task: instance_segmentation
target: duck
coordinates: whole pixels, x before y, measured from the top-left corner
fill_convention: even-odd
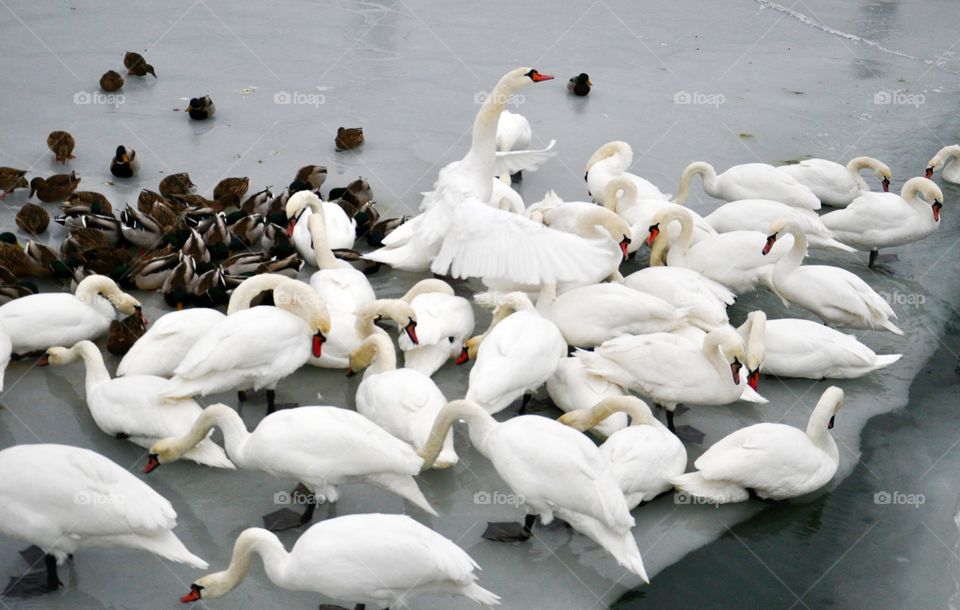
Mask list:
[[[113,70],[109,70],[102,75],[99,81],[101,89],[106,92],[114,92],[122,88],[124,84],[124,80],[121,74]]]
[[[347,261],[342,261],[335,257],[328,244],[327,209],[320,205],[315,211],[308,215],[306,223],[314,257],[312,261],[318,269],[309,279],[310,285],[330,307],[350,313],[376,300],[376,296],[365,274],[351,266]]]
[[[855,249],[837,240],[823,222],[816,212],[790,206],[776,201],[764,199],[745,199],[724,204],[703,219],[719,233],[738,231],[764,231],[774,221],[780,218],[791,218],[801,226],[807,236],[810,247],[830,251],[855,252]]]
[[[330,315],[321,299],[305,284],[289,281],[274,289],[275,306],[258,306],[229,315],[203,334],[189,350],[175,370],[168,388],[162,395],[166,398],[175,399],[234,390],[267,389],[268,413],[275,410],[275,389],[280,381],[308,362],[311,356],[321,357],[324,340],[330,332]]]
[[[105,244],[112,245],[119,245],[122,234],[120,221],[112,215],[94,214],[83,214],[76,216],[66,216],[62,214],[54,218],[54,220],[65,227],[72,232],[86,229],[101,233]]]
[[[141,212],[137,209],[128,206],[120,213],[120,233],[126,241],[139,247],[148,250],[158,247],[163,241],[168,232],[174,230],[175,224],[163,225],[152,216]],[[153,211],[161,209],[162,203],[154,206]]]
[[[319,191],[326,180],[328,172],[327,167],[322,165],[307,165],[300,168],[295,175],[294,179],[288,188],[290,195],[301,190]]]
[[[252,247],[260,244],[262,239],[267,222],[266,218],[261,214],[255,214],[245,215],[238,211],[233,213],[241,216],[227,216],[227,222],[231,235],[235,237],[246,247]]]
[[[679,189],[674,201],[681,205],[685,203],[689,193],[690,184],[694,176],[701,175],[705,192],[712,197],[728,201],[734,201],[744,199],[769,199],[803,209],[816,210],[821,208],[821,202],[813,192],[793,177],[771,165],[760,163],[750,163],[732,166],[722,173],[718,175],[713,166],[703,161],[698,161],[690,164],[685,168],[681,176]]]
[[[452,401],[442,408],[435,421],[425,448],[419,452],[424,460],[424,468],[430,468],[441,450],[444,440],[455,421],[465,420],[471,442],[478,451],[491,462],[498,474],[517,496],[521,508],[527,513],[524,523],[489,524],[483,537],[498,541],[529,540],[537,515],[545,526],[557,516],[604,548],[620,565],[645,581],[649,582],[632,530],[634,522],[608,462],[593,443],[582,434],[552,419],[534,415],[523,415],[499,422],[480,404],[467,399]]]
[[[114,320],[110,323],[107,335],[106,347],[107,351],[116,356],[123,356],[130,348],[146,331],[146,325],[144,315],[133,314],[122,319]]]
[[[235,201],[232,207],[239,207],[242,199],[249,189],[249,177],[229,177],[221,180],[214,188],[213,195],[215,200],[223,200],[231,197],[230,201]]]
[[[942,169],[942,178],[948,182],[960,184],[960,163],[954,163],[957,157],[960,157],[960,145],[947,145],[940,149],[930,160],[927,164],[924,176],[928,179],[932,178],[935,172]]]
[[[31,295],[12,301],[0,307],[0,323],[8,330],[13,346],[13,352],[21,355],[43,350],[66,343],[71,345],[85,339],[96,339],[106,334],[110,323],[115,317],[115,310],[127,315],[137,313],[142,306],[137,299],[121,291],[114,281],[102,275],[92,275],[79,282],[75,294],[63,293],[46,293]]]
[[[834,211],[822,216],[823,223],[834,235],[837,240],[858,250],[870,252],[869,268],[878,268],[879,249],[893,247],[921,240],[937,231],[940,225],[941,210],[944,200],[942,190],[930,179],[915,176],[903,184],[900,196],[890,193],[864,193],[844,209]]]
[[[158,188],[160,195],[165,198],[169,198],[174,195],[184,195],[192,193],[196,186],[191,180],[188,173],[183,172],[168,175],[160,181]]]
[[[580,73],[580,74],[569,79],[567,86],[568,92],[580,97],[586,97],[590,92],[592,87],[592,83],[587,73]]]
[[[17,278],[36,277],[49,277],[54,274],[54,270],[28,255],[27,251],[22,247],[15,236],[9,232],[2,232],[0,236],[0,266]]]
[[[817,491],[833,479],[839,464],[839,452],[835,441],[829,431],[834,425],[836,415],[843,406],[844,391],[833,385],[824,391],[812,413],[805,431],[785,424],[764,422],[739,429],[715,443],[694,462],[697,471],[673,477],[673,485],[680,491],[715,504],[741,502],[748,499],[752,490],[761,499],[777,501],[805,495]]]
[[[0,305],[4,304],[16,299],[33,294],[39,293],[39,287],[33,282],[23,280],[19,280],[15,282],[5,282],[0,285]],[[5,367],[4,359],[9,340],[5,333],[0,333],[0,363],[0,367]],[[0,386],[0,391],[2,391],[2,386]]]
[[[165,303],[179,311],[185,308],[192,301],[191,286],[195,283],[197,276],[197,263],[195,258],[181,251],[179,255],[179,262],[165,278],[160,290]]]
[[[17,213],[15,218],[15,222],[18,228],[27,233],[33,235],[39,235],[46,231],[49,224],[50,218],[46,210],[39,205],[28,202],[26,202]]]
[[[832,161],[818,158],[806,159],[797,163],[778,166],[777,169],[791,176],[810,189],[823,205],[838,208],[846,207],[863,192],[869,192],[870,188],[859,172],[867,169],[873,171],[880,180],[883,192],[888,192],[893,173],[886,164],[874,158],[866,156],[859,156],[852,159],[845,165]]]
[[[475,326],[475,317],[471,303],[465,298],[455,295],[453,288],[445,281],[434,278],[418,281],[400,298],[413,308],[417,321],[417,344],[413,343],[407,335],[401,334],[398,338],[398,345],[403,352],[405,368],[416,370],[430,377],[448,361],[460,354],[462,345],[471,335]]]
[[[135,151],[121,145],[116,148],[115,154],[111,161],[110,168],[111,174],[119,178],[132,178],[138,173],[140,164]]]
[[[212,308],[227,304],[229,299],[229,287],[223,269],[218,266],[196,275],[194,282],[189,286],[192,305],[196,307]]]
[[[332,598],[375,608],[402,607],[412,598],[422,594],[464,597],[489,608],[499,604],[499,597],[477,584],[479,566],[471,557],[452,541],[407,516],[373,513],[341,516],[315,524],[300,536],[289,553],[275,534],[260,528],[248,528],[237,537],[230,565],[226,570],[201,577],[190,585],[190,592],[181,598],[181,602],[190,603],[222,596],[238,586],[247,575],[254,553],[262,557],[268,578],[279,588],[297,591],[307,590]],[[345,575],[334,567],[353,564],[364,566]]]
[[[74,137],[69,132],[57,130],[50,133],[47,139],[47,147],[54,153],[56,162],[64,164],[68,161],[76,158],[73,154],[76,144]]]
[[[173,531],[176,525],[177,515],[170,502],[120,465],[91,450],[62,444],[37,443],[11,446],[0,451],[0,532],[7,536],[28,541],[42,549],[45,572],[35,571],[21,576],[4,594],[18,596],[57,591],[61,584],[56,568],[81,549],[95,547],[142,549],[169,560],[202,569],[209,566],[204,560],[190,552]]]
[[[786,307],[795,304],[813,313],[830,325],[860,329],[883,329],[901,336],[904,332],[891,321],[897,317],[890,305],[863,280],[859,276],[838,267],[823,265],[801,265],[807,253],[807,244],[805,236],[797,224],[790,219],[779,219],[769,227],[767,242],[762,251],[765,255],[782,235],[788,234],[793,236],[793,246],[775,265],[770,280],[770,287]]]
[[[96,424],[104,433],[148,449],[162,438],[186,434],[202,411],[198,403],[188,398],[174,402],[162,401],[158,396],[168,383],[164,378],[145,375],[130,375],[111,379],[100,351],[91,341],[83,340],[70,347],[50,347],[38,363],[39,366],[64,366],[81,359],[86,371],[86,402]],[[213,467],[230,469],[234,468],[223,449],[209,438],[203,438],[184,457],[197,463]]]
[[[685,472],[687,465],[687,453],[682,442],[654,417],[648,405],[637,397],[629,396],[605,398],[589,409],[580,409],[566,413],[557,420],[580,431],[587,430],[616,412],[630,415],[630,426],[619,430],[608,437],[600,446],[600,452],[608,461],[630,510],[645,502],[649,502],[659,495],[674,488],[673,479]]]
[[[178,460],[217,427],[222,431],[228,457],[241,470],[263,472],[276,476],[301,481],[315,497],[302,515],[285,508],[263,517],[265,527],[275,531],[297,527],[312,520],[316,503],[335,502],[339,496],[338,485],[361,482],[379,487],[398,495],[432,516],[438,516],[422,493],[413,477],[422,470],[423,460],[411,447],[359,413],[334,406],[304,406],[272,412],[263,418],[253,431],[248,431],[237,411],[224,404],[218,403],[205,408],[185,434],[159,440],[151,447],[144,473],[150,473],[159,466]]]
[[[189,118],[195,120],[206,120],[212,118],[216,111],[215,104],[208,94],[204,96],[192,98],[189,101],[188,106],[184,109],[188,114]]]
[[[330,310],[333,328],[327,339],[323,356],[309,359],[309,365],[325,368],[347,368],[349,364],[349,353],[361,345],[364,339],[373,334],[387,334],[375,324],[385,317],[391,320],[406,333],[411,342],[418,344],[416,313],[408,303],[398,299],[378,299],[353,311],[349,311],[335,306]]]
[[[338,128],[335,140],[336,150],[339,151],[350,150],[358,147],[364,143],[364,136],[362,128],[346,128],[342,126]]]
[[[553,374],[547,381],[545,386],[549,396],[556,407],[565,413],[578,410],[590,409],[599,402],[607,398],[626,396],[626,390],[602,377],[588,372],[579,358],[569,356],[562,359]],[[626,413],[616,412],[594,424],[592,431],[597,437],[606,438],[628,425],[628,417]]]
[[[88,213],[110,215],[113,213],[112,203],[101,193],[92,191],[73,191],[69,196],[63,206],[64,213],[68,213],[68,208],[74,208],[74,213]]]
[[[300,191],[290,196],[285,206],[287,221],[287,233],[293,240],[298,252],[305,261],[314,262],[317,258],[312,243],[312,238],[308,223],[309,216],[322,210],[324,214],[323,220],[326,233],[326,246],[331,249],[351,248],[356,240],[356,225],[337,204],[323,201],[315,194],[309,191]]]
[[[622,285],[661,299],[677,308],[685,308],[688,322],[708,332],[714,328],[728,324],[727,308],[735,302],[736,295],[723,285],[692,269],[672,266],[655,266],[641,269],[625,277]]]
[[[28,240],[22,251],[33,265],[38,265],[41,267],[39,277],[46,277],[52,275],[61,279],[65,279],[71,276],[70,271],[64,263],[51,248],[43,244],[33,240]],[[7,232],[0,235],[0,242],[5,241],[5,236],[13,236]],[[14,238],[11,244],[20,249]],[[69,236],[63,241],[66,242],[69,240]]]
[[[30,188],[25,177],[27,171],[9,167],[0,167],[0,195],[0,201],[4,200],[6,196],[13,192],[18,188]]]
[[[611,141],[600,147],[591,157],[586,164],[585,177],[588,187],[588,191],[597,203],[603,196],[608,182],[613,178],[622,177],[633,182],[636,188],[637,198],[644,199],[669,200],[669,196],[663,192],[651,182],[627,171],[633,160],[633,148],[625,141]]]
[[[74,171],[69,174],[57,174],[48,178],[44,178],[39,176],[33,178],[30,182],[30,198],[35,194],[40,201],[50,203],[60,202],[68,198],[77,188],[81,180]]]
[[[411,218],[405,215],[405,216],[382,219],[373,224],[366,235],[366,240],[368,245],[375,248],[379,248],[383,246],[384,239]]]
[[[392,343],[389,338],[381,334],[374,334],[364,339],[362,345],[350,353],[348,376],[363,371],[363,378],[356,391],[355,400],[357,412],[384,428],[387,432],[421,450],[425,447],[431,427],[441,408],[448,402],[443,393],[428,375],[413,369],[396,367],[396,354]],[[445,440],[443,449],[432,467],[439,469],[449,468],[458,462],[451,432]]]
[[[137,53],[128,51],[125,54],[123,62],[125,67],[128,69],[128,74],[144,77],[146,74],[150,74],[157,78],[153,65],[147,64],[143,56]]]

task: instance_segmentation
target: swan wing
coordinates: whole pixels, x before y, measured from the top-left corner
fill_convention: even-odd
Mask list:
[[[505,173],[514,174],[521,171],[535,171],[550,158],[556,155],[556,151],[553,150],[556,140],[551,140],[549,144],[545,148],[536,150],[521,150],[501,152],[496,153],[495,169],[494,171],[495,175],[501,175]]]

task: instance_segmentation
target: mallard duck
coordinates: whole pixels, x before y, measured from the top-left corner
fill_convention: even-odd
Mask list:
[[[44,278],[53,275],[53,270],[30,257],[20,245],[14,235],[9,232],[0,233],[0,266],[17,278],[32,277]]]
[[[205,120],[213,117],[215,113],[215,104],[209,96],[205,96],[198,98],[192,98],[189,102],[188,106],[185,110],[191,119],[198,120]]]
[[[126,52],[124,59],[124,65],[128,70],[128,74],[144,77],[148,73],[157,78],[154,67],[146,62],[143,56],[134,52]]]
[[[330,190],[329,200],[341,199],[360,207],[373,200],[372,189],[369,183],[361,177],[349,183],[346,187]]]
[[[232,177],[221,180],[214,188],[213,196],[215,200],[222,203],[223,207],[240,207],[240,202],[249,188],[249,177]]]
[[[223,261],[220,265],[225,274],[233,276],[248,276],[257,274],[262,265],[274,258],[267,252],[243,252],[231,256]]]
[[[580,73],[580,74],[569,79],[567,86],[568,91],[578,96],[586,96],[590,93],[592,85],[589,76],[585,73]]]
[[[250,247],[256,246],[260,243],[263,236],[266,223],[266,217],[262,214],[255,214],[245,215],[239,211],[227,216],[227,222],[231,234],[245,246]]]
[[[28,281],[20,281],[12,283],[6,283],[0,284],[0,306],[13,300],[32,294],[39,294],[39,289],[36,284]]]
[[[64,280],[72,275],[67,267],[51,248],[41,243],[31,240],[26,243],[24,250],[27,257],[42,268],[50,271],[37,276],[44,277],[51,275]]]
[[[261,243],[264,249],[272,255],[280,258],[284,258],[297,253],[295,245],[284,227],[275,223],[268,223],[265,228]]]
[[[0,195],[0,202],[9,194],[18,188],[28,188],[29,185],[25,177],[27,170],[21,170],[9,167],[0,167],[0,189],[3,191]]]
[[[125,148],[122,144],[116,150],[110,165],[110,172],[115,176],[121,178],[130,178],[135,176],[139,169],[139,161],[134,150]]]
[[[340,206],[349,217],[355,221],[356,225],[355,233],[358,238],[368,233],[373,225],[379,220],[379,213],[372,200],[372,191],[369,183],[361,177],[351,182],[348,186],[341,189],[333,189],[330,193],[330,200]]]
[[[332,252],[336,258],[346,261],[353,267],[366,275],[370,275],[376,273],[380,268],[381,264],[377,262],[364,259],[361,253],[351,249],[334,249]]]
[[[99,82],[101,89],[107,92],[113,92],[118,90],[124,86],[124,79],[121,74],[113,70],[109,70],[101,77]]]
[[[327,167],[320,165],[308,165],[299,169],[293,181],[289,187],[290,194],[304,190],[318,191],[327,178]]]
[[[184,172],[166,176],[160,181],[158,189],[161,195],[166,198],[170,198],[174,195],[186,195],[192,192],[196,186],[190,179],[188,173]]]
[[[157,202],[163,203],[169,203],[169,200],[159,193],[146,189],[142,189],[138,195],[137,206],[138,210],[149,215]]]
[[[72,154],[76,144],[73,136],[69,133],[65,131],[53,131],[48,135],[47,142],[47,146],[55,155],[56,161],[65,164],[69,160],[76,157]]]
[[[226,304],[229,300],[229,292],[223,269],[216,267],[196,277],[190,287],[193,304],[198,307],[209,307],[211,308]]]
[[[129,274],[130,281],[140,290],[157,290],[161,288],[166,279],[180,261],[180,253],[172,250],[172,246],[168,245],[154,253],[143,257],[131,266]]]
[[[212,200],[196,194],[186,194],[182,195],[170,195],[169,198],[173,201],[187,208],[204,208],[213,212],[221,212],[225,207],[226,200]]]
[[[239,207],[240,211],[247,216],[256,213],[265,215],[269,205],[269,202],[273,199],[273,195],[270,190],[270,186],[264,189],[248,196]]]
[[[185,257],[191,258],[196,263],[208,263],[211,259],[211,255],[203,238],[194,228],[189,228],[189,233],[181,248],[181,251]]]
[[[146,325],[143,317],[141,313],[137,312],[126,317],[120,320],[113,320],[110,324],[107,336],[106,348],[112,354],[118,356],[122,356],[126,354],[137,340],[145,334],[146,330]]]
[[[47,229],[50,219],[49,215],[46,210],[39,205],[27,202],[21,208],[18,212],[15,218],[16,225],[23,231],[30,234],[35,235],[41,234]]]
[[[339,127],[335,140],[336,148],[339,151],[354,149],[364,143],[363,128],[351,128]]]
[[[81,228],[93,229],[102,232],[108,239],[109,243],[114,245],[120,242],[121,234],[120,230],[121,226],[120,221],[112,215],[93,214],[91,213],[74,216],[67,216],[63,214],[56,216],[54,220],[72,232]]]
[[[166,232],[158,222],[150,216],[128,206],[120,214],[120,230],[125,240],[141,248],[148,249],[156,247],[163,239]]]
[[[368,244],[373,247],[381,247],[383,244],[383,239],[398,227],[409,220],[409,216],[403,216],[398,218],[390,218],[381,220],[372,225],[366,237]]]
[[[109,215],[113,215],[112,205],[104,195],[98,192],[88,191],[74,191],[67,199],[64,205],[64,213],[68,206],[72,208],[77,207],[76,213],[85,208],[85,213],[89,213]]]
[[[171,272],[163,283],[161,290],[165,303],[181,311],[191,300],[190,287],[196,276],[196,262],[192,256],[181,252],[179,263]]]
[[[69,266],[74,267],[83,264],[87,251],[113,246],[109,236],[103,232],[92,228],[81,227],[72,228],[68,236],[61,242],[60,251],[60,256]]]
[[[78,281],[84,277],[86,273],[96,273],[116,279],[123,277],[132,265],[132,254],[126,249],[116,247],[105,233],[92,229],[81,228],[73,231],[61,244],[61,256],[65,265],[75,271],[74,276],[79,268],[85,269],[85,274],[79,274]]]
[[[38,177],[33,178],[30,182],[30,198],[35,194],[40,201],[51,203],[63,201],[71,195],[77,188],[81,180],[74,171],[70,174],[57,174],[48,178]]]
[[[230,254],[230,250],[232,246],[242,247],[239,241],[235,244],[233,238],[226,225],[226,215],[221,212],[214,215],[200,224],[197,229],[201,234],[204,242],[213,260],[222,260],[227,258]]]

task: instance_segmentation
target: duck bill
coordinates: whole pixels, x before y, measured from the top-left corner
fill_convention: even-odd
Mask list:
[[[148,474],[160,466],[160,463],[157,454],[149,454],[148,461],[143,470],[143,474]]]
[[[747,380],[749,387],[757,392],[760,378],[760,372],[758,368],[749,374]]]
[[[461,365],[469,361],[469,352],[466,346],[464,346],[455,361],[455,365]]]
[[[416,345],[419,344],[417,335],[416,330],[417,322],[411,319],[410,319],[408,323],[404,329],[412,343]]]
[[[646,240],[646,245],[649,247],[653,247],[654,243],[656,240],[660,232],[658,227],[651,227],[648,236]]]
[[[765,256],[769,254],[777,239],[775,235],[773,236],[768,236],[765,244],[762,250],[762,255]]]
[[[325,337],[319,330],[312,336],[312,353],[313,357],[318,358],[322,357],[322,346],[325,341]]]
[[[935,222],[940,222],[940,211],[943,205],[939,202],[935,202],[932,206],[932,211]]]

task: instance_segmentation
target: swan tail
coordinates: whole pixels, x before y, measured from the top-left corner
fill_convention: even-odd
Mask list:
[[[184,454],[185,458],[206,466],[236,470],[235,466],[227,456],[223,448],[208,438],[203,440]]]
[[[480,586],[475,581],[462,588],[458,593],[482,606],[492,607],[500,604],[500,597],[492,592]]]
[[[191,553],[177,536],[169,530],[165,530],[155,535],[140,535],[132,533],[127,535],[131,547],[144,549],[172,561],[188,565],[195,568],[202,569],[208,568],[209,564],[201,558]]]
[[[699,472],[691,472],[671,478],[670,481],[678,491],[703,500],[711,504],[720,504],[745,501],[750,496],[746,489],[732,482],[708,480]]]
[[[404,360],[404,367],[416,370],[426,375],[431,376],[438,370],[450,359],[449,348],[439,345],[427,345],[420,347],[416,347],[411,343],[412,348],[406,349],[403,344],[400,349],[404,350],[403,356]],[[399,338],[409,340],[405,334],[401,334]]]
[[[416,482],[414,478],[410,475],[387,473],[365,475],[364,479],[366,482],[391,492],[402,497],[433,516],[438,516],[438,514],[423,494]]]
[[[637,575],[646,583],[650,582],[631,527],[619,532],[613,530],[596,519],[579,513],[570,513],[558,510],[558,515],[567,521],[576,529],[598,544],[614,557],[621,566]]]
[[[899,336],[903,336],[904,332],[892,322],[888,319],[884,319],[881,326],[885,329]]]
[[[875,364],[868,370],[877,370],[893,364],[898,361],[902,358],[902,354],[892,354],[890,355],[878,355]]]
[[[431,248],[412,240],[397,247],[388,246],[382,247],[372,252],[362,255],[364,259],[388,265],[392,268],[412,272],[425,272],[429,270],[433,256],[430,255]]]

